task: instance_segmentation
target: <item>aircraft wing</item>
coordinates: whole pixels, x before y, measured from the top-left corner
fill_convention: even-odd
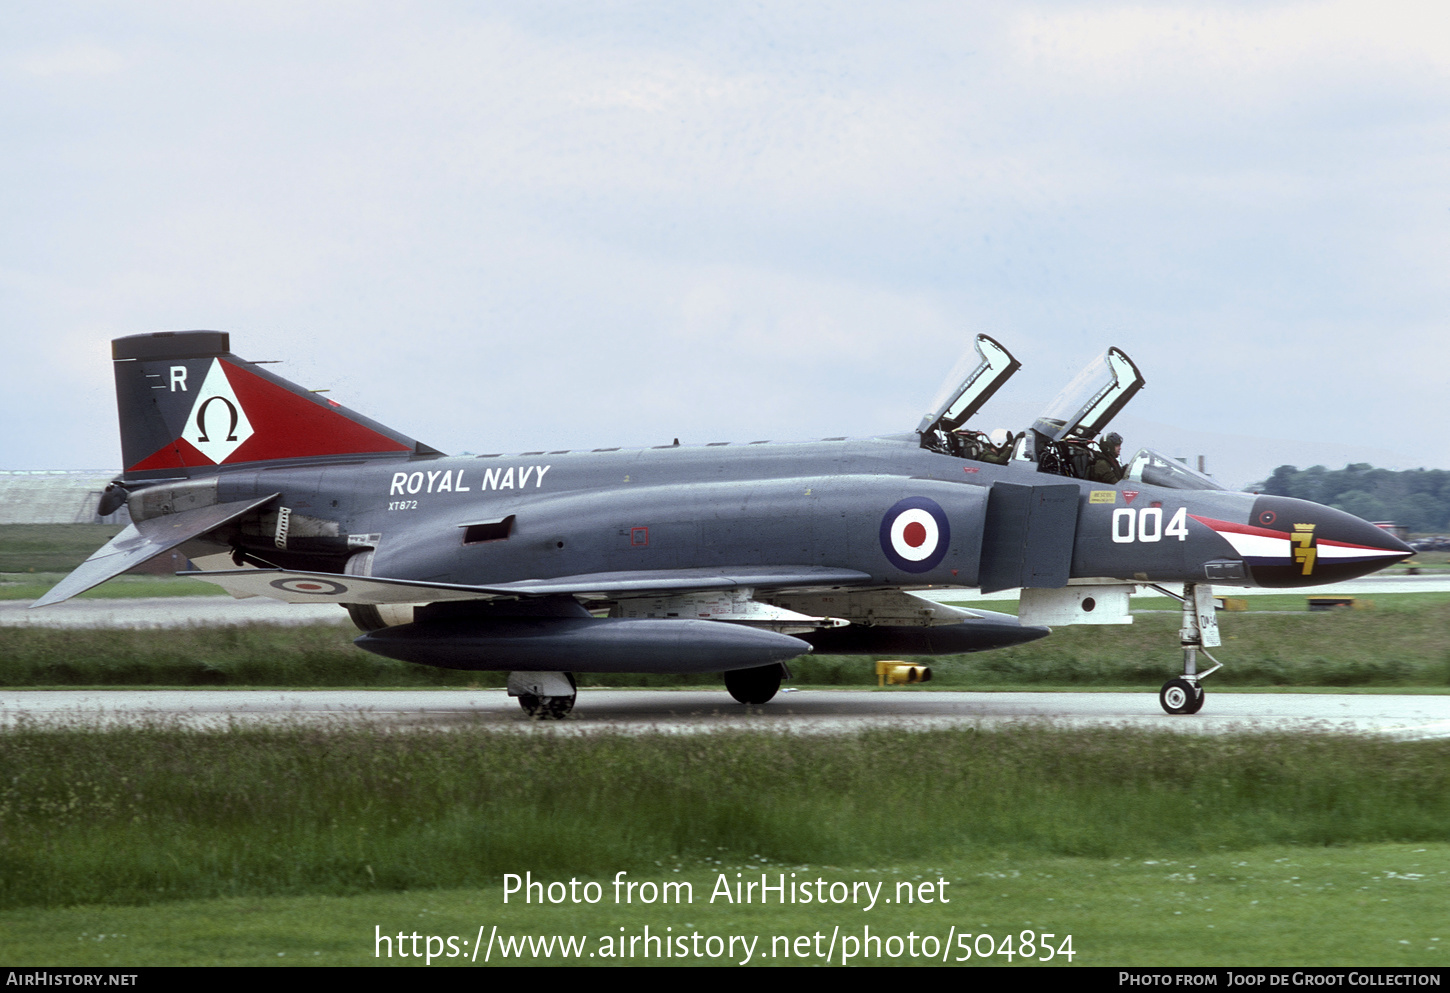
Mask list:
[[[542,580],[526,580],[491,588],[515,595],[596,595],[609,598],[638,594],[661,593],[677,593],[745,588],[762,589],[810,589],[860,585],[872,581],[868,573],[849,569],[809,566],[744,566],[740,567],[700,568],[596,573]]]
[[[211,505],[154,518],[130,524],[44,595],[32,604],[32,608],[64,601],[175,547],[270,503],[280,495],[275,493],[258,499]]]
[[[705,568],[597,573],[483,586],[476,586],[274,569],[251,569],[183,572],[179,574],[213,583],[239,598],[263,596],[294,603],[312,602],[369,604],[393,604],[524,596],[576,595],[614,598],[622,596],[748,588],[781,589],[824,589],[865,584],[872,579],[869,574],[855,570],[810,566],[780,567],[746,566],[734,568]]]

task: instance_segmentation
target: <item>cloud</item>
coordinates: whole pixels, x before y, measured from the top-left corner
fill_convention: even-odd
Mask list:
[[[94,41],[79,40],[59,46],[34,50],[11,58],[12,65],[22,73],[42,79],[70,77],[94,77],[111,75],[123,71],[128,65],[128,59],[114,48]]]
[[[1150,383],[1133,411],[1166,423],[1210,422],[1224,433],[1335,437],[1366,446],[1436,417],[1432,398],[1441,395],[1450,163],[1446,15],[1428,4],[903,4],[890,10],[795,3],[744,9],[554,4],[410,8],[265,4],[149,6],[81,33],[61,14],[35,14],[1,42],[0,115],[8,153],[0,162],[0,270],[9,299],[1,337],[46,377],[105,387],[93,355],[111,335],[189,326],[230,329],[244,355],[288,359],[291,375],[441,447],[619,444],[690,432],[715,440],[907,430],[974,331],[996,334],[1025,364],[1010,393],[1048,398],[1088,359],[1115,343],[1137,358]],[[82,435],[101,454],[115,447],[107,396],[92,411],[56,414],[10,448],[15,466],[58,457]],[[0,420],[44,402],[48,387],[26,385],[0,401]],[[1425,459],[1450,463],[1450,440],[1425,439]]]

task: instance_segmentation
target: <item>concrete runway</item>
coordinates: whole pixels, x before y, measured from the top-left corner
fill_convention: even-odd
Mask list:
[[[766,706],[748,708],[734,703],[723,690],[581,690],[572,717],[560,722],[531,721],[503,690],[328,690],[306,691],[193,690],[7,690],[0,693],[0,728],[25,720],[49,726],[109,726],[157,721],[201,728],[225,728],[228,724],[370,722],[386,728],[444,728],[466,725],[532,733],[690,733],[742,729],[795,733],[839,733],[874,728],[998,727],[1024,723],[1043,723],[1061,727],[1115,727],[1210,734],[1271,731],[1376,734],[1404,740],[1450,737],[1450,695],[1390,695],[1213,693],[1198,716],[1164,715],[1154,693],[1059,693],[890,690],[787,690]]]

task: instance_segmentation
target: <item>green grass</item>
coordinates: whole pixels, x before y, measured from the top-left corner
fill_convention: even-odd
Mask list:
[[[359,893],[351,896],[232,897],[139,907],[94,905],[0,912],[0,958],[17,965],[374,965],[483,966],[469,959],[481,925],[486,941],[495,925],[503,936],[571,934],[584,938],[583,964],[645,964],[636,943],[636,958],[599,958],[606,936],[654,934],[756,935],[754,964],[821,964],[821,958],[784,958],[780,939],[831,933],[838,925],[845,934],[944,936],[956,933],[1014,935],[1014,953],[1024,930],[1053,933],[1056,947],[1072,934],[1071,965],[1445,966],[1450,935],[1442,909],[1450,902],[1450,844],[1310,848],[1273,847],[1170,858],[1103,859],[987,854],[911,864],[879,859],[854,867],[748,862],[644,868],[626,879],[692,883],[695,901],[686,906],[615,905],[608,871],[596,876],[605,894],[598,905],[503,903],[501,883],[478,888]],[[874,908],[709,903],[720,870],[733,882],[735,871],[883,885],[879,895],[894,894],[897,882],[946,879],[948,903],[904,905],[878,903]],[[444,958],[399,958],[395,935],[419,933],[424,953],[432,935]],[[566,964],[560,956],[502,956],[495,943],[488,964]],[[1022,957],[974,957],[967,963],[1027,966]],[[890,957],[859,957],[855,963],[910,964],[910,956]],[[738,954],[684,962],[737,962],[745,958]],[[447,958],[447,936],[462,954]],[[394,938],[391,948],[376,941],[379,932]]]
[[[1373,609],[1281,614],[1261,611],[1219,613],[1223,645],[1212,652],[1226,667],[1212,677],[1216,686],[1450,686],[1450,652],[1443,635],[1450,623],[1450,598],[1443,594],[1377,595]],[[1173,611],[1139,616],[1128,626],[1080,626],[1058,629],[1046,640],[966,657],[958,673],[950,664],[940,666],[943,679],[971,686],[1040,683],[1062,686],[1122,685],[1157,686],[1165,673],[1177,671],[1182,659],[1176,641],[1178,615]]]
[[[1406,574],[1409,569],[1415,569],[1421,574],[1442,574],[1450,571],[1450,552],[1444,551],[1417,552],[1414,557],[1394,564],[1385,571],[1389,574]]]
[[[227,596],[226,592],[214,584],[174,576],[122,575],[78,595],[81,599],[124,599],[164,597]],[[0,600],[35,600],[50,590],[65,574],[59,573],[12,574],[0,575]]]
[[[296,896],[484,886],[522,868],[550,877],[699,864],[704,860],[869,866],[1002,854],[1027,857],[1174,858],[1272,845],[1327,846],[1389,842],[1450,843],[1450,741],[1397,742],[1334,736],[1256,735],[1212,738],[1106,729],[1066,731],[1035,723],[1000,731],[873,731],[850,736],[798,736],[747,732],[698,736],[517,734],[464,725],[446,731],[394,733],[377,726],[236,728],[218,734],[161,726],[114,730],[45,730],[24,724],[0,736],[0,908],[147,903],[222,897]]]
[[[69,572],[123,529],[121,525],[81,524],[0,524],[0,573],[53,572]]]

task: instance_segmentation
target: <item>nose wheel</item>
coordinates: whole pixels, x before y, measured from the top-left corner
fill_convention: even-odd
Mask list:
[[[1223,666],[1205,649],[1221,645],[1211,585],[1186,583],[1181,597],[1158,585],[1156,589],[1183,602],[1180,641],[1184,656],[1184,669],[1182,675],[1164,683],[1159,692],[1160,705],[1169,715],[1190,715],[1198,713],[1203,707],[1206,695],[1200,682]],[[1197,655],[1201,652],[1215,665],[1200,674],[1197,670]]]
[[[1175,678],[1166,682],[1160,690],[1160,704],[1168,714],[1194,714],[1202,709],[1206,695],[1201,686],[1182,678]]]

